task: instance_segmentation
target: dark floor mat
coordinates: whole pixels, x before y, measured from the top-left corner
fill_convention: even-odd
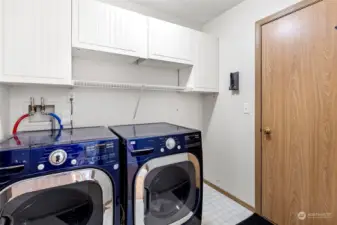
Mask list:
[[[244,221],[238,224],[239,225],[273,225],[273,224],[256,214],[253,215]]]

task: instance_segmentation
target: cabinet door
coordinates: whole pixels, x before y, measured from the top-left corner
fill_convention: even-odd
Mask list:
[[[112,53],[137,57],[147,57],[147,17],[137,13],[119,8],[97,0],[73,0],[73,47],[98,51],[101,52]]]
[[[67,0],[2,0],[3,28],[3,71],[2,81],[8,82],[31,83],[64,84],[70,84],[71,80],[71,3]]]
[[[193,38],[193,32],[191,29],[167,22],[152,18],[149,18],[149,58],[154,59],[167,61],[172,62],[188,64],[193,64],[192,56]]]
[[[79,9],[78,12],[79,20],[78,18],[79,34],[79,41],[83,43],[92,44],[100,46],[109,46],[110,42],[110,9],[108,4],[101,2],[97,0],[79,0],[78,5]]]
[[[110,11],[111,18],[110,35],[110,43],[112,47],[129,52],[129,54],[133,55],[137,55],[144,58],[147,56],[147,17],[137,13],[119,8],[111,6]]]
[[[202,90],[207,91],[212,91],[217,92],[219,88],[219,43],[218,39],[208,35],[204,33],[199,33],[198,44],[198,51],[197,58],[198,58],[196,67],[195,80],[195,87]]]

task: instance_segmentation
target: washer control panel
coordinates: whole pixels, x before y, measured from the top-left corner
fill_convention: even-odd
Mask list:
[[[81,143],[77,143],[65,145],[51,146],[50,147],[38,148],[31,150],[31,155],[30,164],[33,171],[39,172],[58,169],[94,165],[98,166],[105,165],[115,165],[119,163],[119,144],[118,140],[112,140],[110,141],[96,141]]]

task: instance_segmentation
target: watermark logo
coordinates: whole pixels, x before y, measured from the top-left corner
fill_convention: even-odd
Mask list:
[[[307,216],[305,212],[299,212],[298,215],[298,219],[301,220],[305,220]]]
[[[312,219],[327,219],[332,218],[332,213],[307,213],[302,211],[297,214],[297,216],[299,220]]]
[[[309,218],[316,219],[328,219],[332,218],[332,213],[308,213],[307,217]]]

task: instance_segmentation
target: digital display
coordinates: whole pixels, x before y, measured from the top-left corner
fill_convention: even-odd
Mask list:
[[[92,146],[87,146],[86,149],[86,155],[87,157],[91,157],[99,155],[99,151],[96,145],[90,145]]]
[[[100,144],[99,146],[98,144],[98,148],[101,152],[102,151],[106,149],[106,145],[104,144]]]
[[[87,159],[88,158],[95,157],[95,160],[98,157],[111,153],[113,153],[113,147],[114,147],[113,143],[102,143],[104,144],[99,144],[89,145],[85,147],[85,151]]]

